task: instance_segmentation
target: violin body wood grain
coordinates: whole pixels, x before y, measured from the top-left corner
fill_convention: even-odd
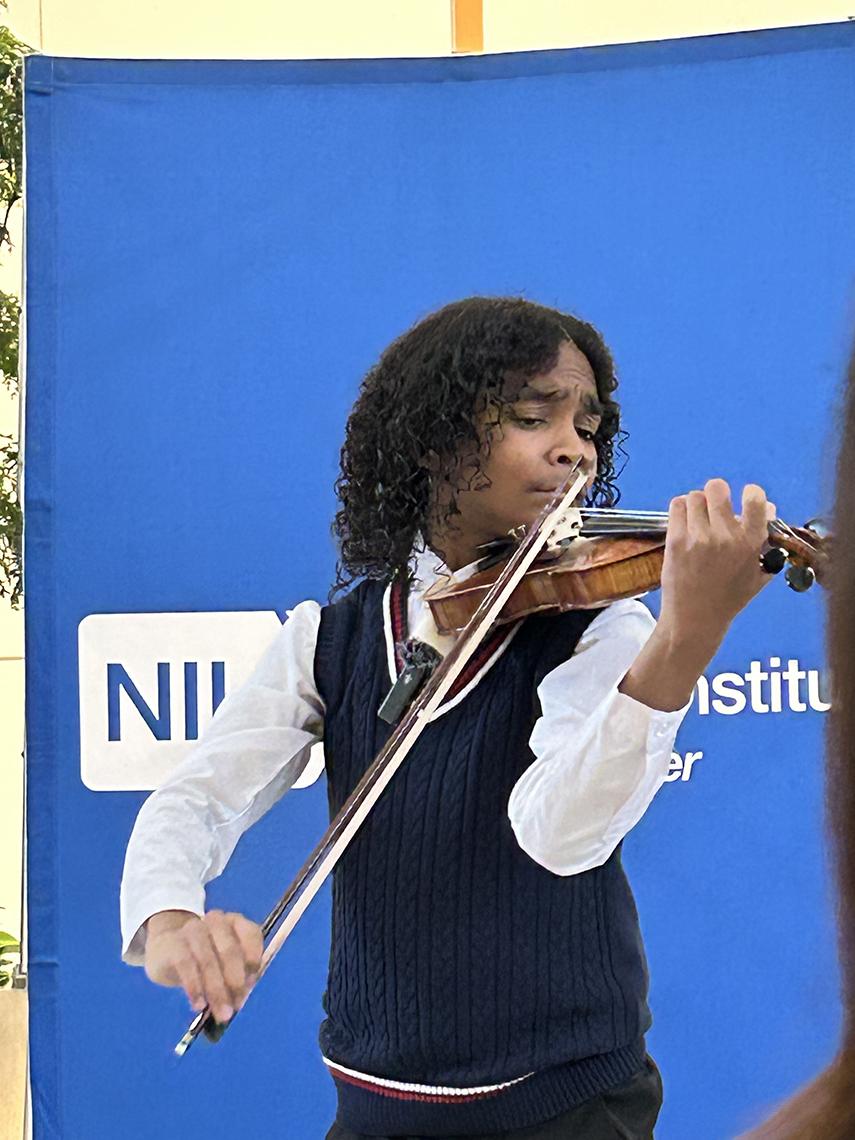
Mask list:
[[[536,562],[519,584],[499,616],[498,622],[508,623],[533,613],[599,608],[617,600],[641,595],[659,586],[666,538],[662,535],[655,537],[603,537],[574,540],[559,558]],[[426,596],[439,632],[446,634],[464,628],[501,570],[501,566],[493,566],[459,583],[429,591]]]

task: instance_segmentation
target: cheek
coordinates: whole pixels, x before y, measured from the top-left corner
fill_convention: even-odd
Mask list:
[[[507,431],[502,437],[492,442],[489,454],[482,467],[494,482],[510,479],[529,462],[528,454],[530,450],[529,440],[519,432]]]
[[[491,473],[494,480],[502,483],[509,488],[517,484],[530,482],[533,472],[538,470],[539,455],[528,438],[511,440],[500,454],[495,457],[496,461]]]
[[[590,474],[587,483],[587,487],[590,492],[599,472],[599,459],[596,446],[592,443],[590,447],[590,451],[586,453],[586,460],[589,459],[591,466]]]

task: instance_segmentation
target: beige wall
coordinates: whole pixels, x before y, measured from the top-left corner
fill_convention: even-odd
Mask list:
[[[446,0],[317,0],[310,2],[256,0],[234,3],[223,0],[87,0],[42,0],[42,42],[45,52],[72,55],[115,55],[135,57],[249,58],[270,57],[344,57],[397,55],[442,55],[450,49],[450,3]]]
[[[444,55],[451,51],[451,0],[245,0],[240,4],[224,0],[17,0],[10,0],[9,9],[28,41],[47,53],[84,56],[226,58],[401,56]],[[851,0],[710,0],[686,4],[686,0],[601,0],[589,5],[576,0],[483,0],[486,51],[502,51],[667,38],[747,29],[845,20],[853,11]]]
[[[639,41],[702,35],[751,29],[844,21],[855,12],[852,0],[708,0],[698,3],[685,0],[599,0],[587,4],[572,0],[485,0],[485,50],[494,52]]]

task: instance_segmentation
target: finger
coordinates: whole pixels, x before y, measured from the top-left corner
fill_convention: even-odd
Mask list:
[[[242,946],[235,934],[230,917],[218,911],[205,916],[210,931],[215,951],[219,959],[225,984],[228,988],[232,1005],[236,1007],[241,1004],[246,994],[246,977],[247,973]]]
[[[695,490],[688,493],[686,497],[687,507],[687,521],[688,535],[691,540],[702,540],[708,537],[710,528],[710,522],[706,497],[703,492]]]
[[[767,517],[768,501],[762,488],[753,484],[749,484],[744,487],[742,498],[742,505],[741,524],[746,537],[759,549],[768,536]]]
[[[231,920],[233,931],[241,946],[243,954],[246,972],[250,975],[256,975],[260,968],[264,948],[261,927],[241,914],[236,913],[228,916]]]
[[[714,535],[721,538],[726,538],[738,531],[739,525],[733,511],[730,488],[727,482],[720,478],[714,478],[707,482],[704,489],[711,529]]]
[[[677,496],[670,501],[669,508],[669,514],[667,528],[667,542],[670,546],[685,544],[688,530],[687,523],[687,505],[685,496]]]
[[[201,973],[205,999],[218,1022],[224,1023],[230,1020],[234,1012],[233,1001],[226,985],[221,964],[215,948],[211,932],[206,923],[202,922],[188,934],[188,942]]]
[[[201,971],[190,947],[186,945],[182,948],[182,953],[177,957],[174,963],[174,969],[180,985],[184,990],[193,1009],[198,1012],[204,1008],[205,1002],[204,988]]]

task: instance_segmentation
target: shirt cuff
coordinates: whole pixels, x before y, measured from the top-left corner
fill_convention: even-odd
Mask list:
[[[636,718],[635,723],[639,723],[642,717],[648,718],[648,751],[655,750],[664,740],[672,744],[675,733],[692,704],[694,691],[684,706],[676,710],[662,710],[649,706],[617,688],[614,696],[616,710],[626,710],[624,715]]]
[[[152,893],[142,898],[134,899],[133,909],[122,910],[122,929],[123,935],[122,960],[127,964],[134,966],[143,966],[145,959],[146,935],[145,924],[150,917],[164,911],[186,911],[203,918],[205,911],[205,895],[204,888],[190,890],[185,894],[176,894],[174,887],[168,892]]]

